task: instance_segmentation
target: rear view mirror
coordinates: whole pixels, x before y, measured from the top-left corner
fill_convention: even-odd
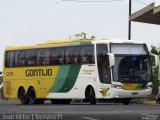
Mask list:
[[[114,54],[110,53],[108,53],[106,54],[110,57],[109,58],[110,67],[113,67],[115,64],[115,59]]]

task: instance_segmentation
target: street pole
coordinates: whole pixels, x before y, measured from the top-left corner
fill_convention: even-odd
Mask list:
[[[128,32],[128,40],[131,40],[131,12],[132,2],[133,1],[129,0],[129,19]]]

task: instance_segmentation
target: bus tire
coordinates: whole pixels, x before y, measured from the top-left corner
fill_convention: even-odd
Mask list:
[[[28,94],[29,98],[29,103],[32,104],[37,104],[38,103],[38,99],[36,97],[36,93],[34,88],[32,86],[29,90]]]
[[[19,94],[19,98],[21,102],[21,104],[29,104],[29,101],[28,94],[26,93],[24,88],[21,88],[19,91],[18,96]]]
[[[1,98],[0,99],[2,100],[6,99],[4,98],[4,94],[3,85],[0,90],[0,94]]]
[[[90,104],[93,104],[91,105],[96,104],[95,93],[94,89],[92,88],[94,87],[90,87],[89,92],[89,98]]]
[[[129,105],[130,101],[130,99],[123,99],[122,102],[124,105]]]

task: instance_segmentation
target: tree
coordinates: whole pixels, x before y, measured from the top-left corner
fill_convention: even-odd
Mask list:
[[[81,34],[78,33],[74,35],[74,37],[79,38],[79,37],[82,38],[86,39],[87,38],[87,34],[84,32],[79,33]],[[92,35],[91,38],[96,38],[96,37]]]
[[[97,38],[95,36],[91,36],[91,38],[94,38],[92,39]]]
[[[155,68],[154,69],[153,67],[152,72],[153,86],[151,87],[153,87],[152,92],[153,95],[157,95],[158,91],[158,67]],[[156,47],[152,45],[151,48],[151,49],[150,53],[154,54],[159,55],[159,52]],[[154,64],[153,60],[155,59],[152,57],[151,56],[151,60],[152,66]]]
[[[155,46],[151,45],[151,49],[150,53],[154,54],[159,55],[159,52]]]

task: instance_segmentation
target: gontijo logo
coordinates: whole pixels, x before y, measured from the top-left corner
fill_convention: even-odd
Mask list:
[[[84,69],[83,72],[83,74],[90,74],[94,73],[94,70],[90,69]]]
[[[25,72],[26,77],[40,76],[52,76],[52,69],[27,69]]]

